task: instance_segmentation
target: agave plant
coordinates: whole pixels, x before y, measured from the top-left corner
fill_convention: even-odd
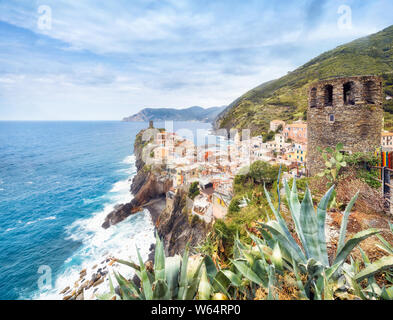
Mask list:
[[[332,186],[320,202],[315,211],[311,194],[309,188],[306,189],[305,196],[302,203],[299,202],[298,193],[296,185],[296,179],[294,179],[292,189],[288,185],[287,181],[284,181],[285,192],[297,236],[301,244],[300,246],[292,235],[284,219],[280,213],[280,203],[276,209],[266,188],[265,193],[270,207],[276,219],[261,224],[261,232],[270,248],[274,249],[278,243],[283,259],[296,275],[299,272],[308,276],[308,280],[305,285],[301,289],[308,298],[324,298],[333,296],[331,290],[336,284],[330,285],[329,283],[337,281],[342,274],[342,267],[349,254],[362,241],[380,232],[376,229],[370,229],[358,233],[346,242],[346,232],[348,220],[351,210],[358,197],[358,193],[354,196],[348,205],[343,215],[336,254],[331,264],[329,261],[325,232],[326,217],[328,204],[334,190]]]
[[[183,256],[165,257],[163,244],[157,234],[156,241],[154,267],[151,271],[147,270],[138,249],[137,250],[139,265],[134,263],[121,260],[116,261],[120,263],[132,267],[141,283],[140,289],[132,280],[128,280],[118,273],[113,272],[119,286],[119,291],[120,295],[116,294],[110,278],[110,292],[99,297],[101,299],[110,299],[116,296],[120,299],[125,300],[191,300],[195,298],[198,292],[198,288],[200,287],[201,269],[204,261],[202,257],[189,257],[188,245]],[[202,271],[202,278],[204,276]]]
[[[350,265],[346,265],[344,269],[345,274],[349,282],[351,282],[352,286],[359,297],[363,299],[370,299],[393,300],[393,277],[392,273],[393,267],[393,246],[386,241],[381,235],[377,235],[381,243],[376,245],[388,254],[375,262],[371,263],[369,258],[364,251],[360,247],[359,249],[362,255],[363,262],[365,267],[363,270],[360,270],[360,263],[352,260]],[[383,272],[386,272],[385,277],[386,282],[391,284],[388,286],[380,287],[377,283],[375,276]],[[367,280],[367,284],[365,288],[362,288],[360,284],[363,280]],[[393,233],[393,225],[389,223],[391,233]]]

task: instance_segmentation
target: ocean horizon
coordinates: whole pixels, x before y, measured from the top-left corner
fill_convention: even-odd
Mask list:
[[[114,206],[131,201],[130,185],[136,171],[133,147],[135,136],[142,129],[147,128],[148,123],[111,121],[0,121],[0,271],[3,276],[0,280],[0,299],[61,299],[60,291],[65,287],[73,284],[81,269],[100,262],[107,254],[119,256],[126,259],[136,259],[136,245],[140,250],[144,259],[148,256],[151,245],[154,241],[154,229],[149,212],[145,210],[106,230],[101,227],[107,214],[113,210]],[[174,130],[185,129],[191,130],[196,135],[196,130],[201,129],[207,131],[211,128],[211,124],[194,122],[174,122]],[[40,289],[38,285],[43,270],[50,270],[50,285]],[[157,128],[164,127],[164,123],[156,123]]]

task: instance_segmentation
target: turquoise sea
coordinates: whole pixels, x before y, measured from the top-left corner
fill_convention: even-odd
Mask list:
[[[126,244],[137,244],[145,258],[154,239],[154,230],[149,214],[143,211],[106,231],[100,227],[106,215],[117,204],[130,201],[132,196],[129,191],[131,180],[136,171],[133,154],[133,145],[136,134],[143,128],[147,128],[147,123],[95,122],[0,122],[0,299],[48,299],[57,298],[57,293],[67,285],[82,266],[96,261],[109,252],[120,250]],[[189,122],[175,122],[174,131],[184,128],[194,132],[198,129],[210,130],[210,124]],[[49,286],[39,290],[38,283],[42,266],[51,272],[51,280]],[[155,127],[164,127],[163,123],[158,123]]]

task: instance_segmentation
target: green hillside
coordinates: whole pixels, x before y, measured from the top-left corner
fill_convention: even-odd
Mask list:
[[[268,130],[270,121],[277,118],[288,121],[292,121],[300,119],[306,119],[307,101],[307,93],[310,84],[315,81],[332,77],[341,76],[370,75],[382,75],[384,79],[384,95],[385,125],[386,129],[393,129],[393,100],[386,100],[387,95],[393,97],[393,25],[380,32],[338,47],[321,55],[294,71],[279,79],[265,83],[247,93],[235,101],[222,113],[216,118],[215,128],[236,128],[241,129],[248,128],[252,130],[253,135],[263,134]]]

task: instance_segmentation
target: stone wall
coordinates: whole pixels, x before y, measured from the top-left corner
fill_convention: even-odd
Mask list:
[[[312,85],[309,92],[308,123],[308,138],[307,167],[310,175],[314,175],[324,169],[324,162],[320,154],[317,150],[318,146],[324,149],[328,147],[334,148],[340,142],[344,144],[344,150],[349,153],[360,152],[373,152],[381,145],[381,137],[383,116],[382,101],[382,78],[374,76],[364,76],[362,77],[354,77],[338,78],[319,82]]]

